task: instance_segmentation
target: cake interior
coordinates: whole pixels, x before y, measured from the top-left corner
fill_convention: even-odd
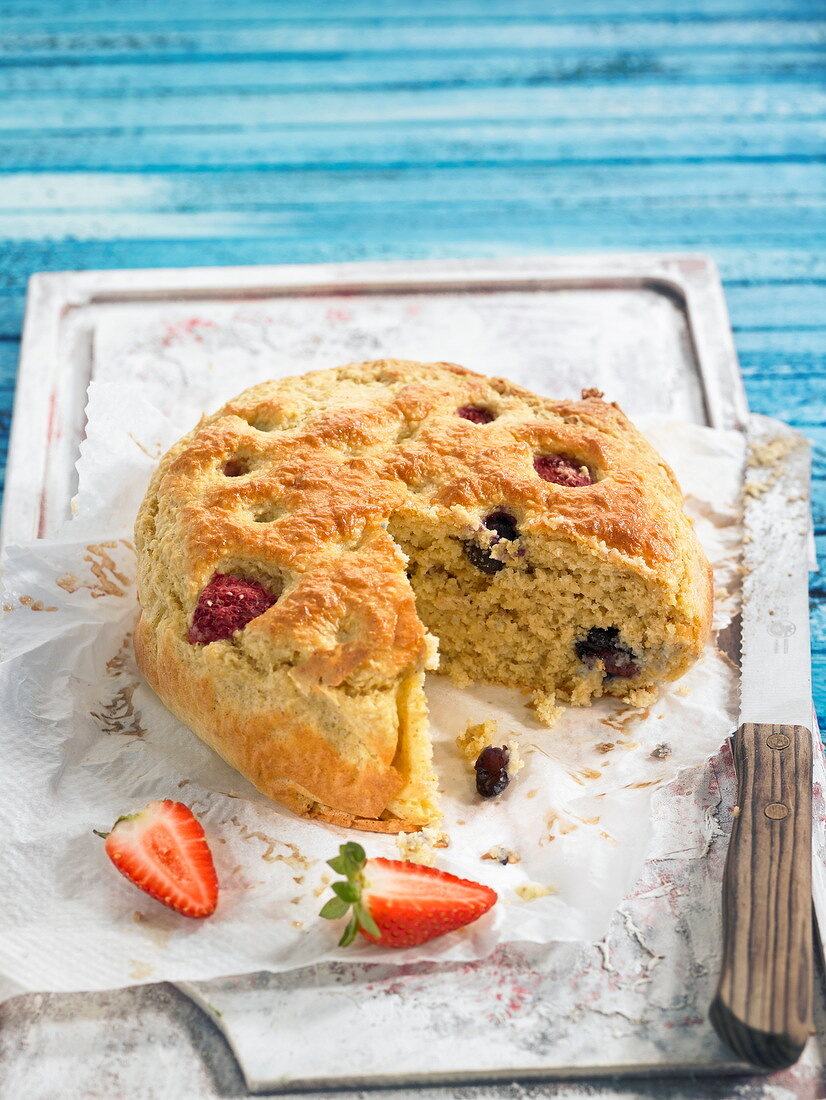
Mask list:
[[[584,705],[603,695],[625,696],[633,704],[648,702],[652,685],[680,674],[693,655],[684,640],[685,627],[679,615],[689,595],[682,589],[676,601],[651,577],[600,558],[569,540],[520,536],[513,540],[497,540],[488,548],[424,517],[395,515],[387,529],[408,559],[407,570],[420,618],[439,643],[439,669],[460,686],[482,681],[530,692],[538,717],[549,724],[557,717],[557,703]],[[432,759],[422,672],[404,681],[398,693],[400,746],[394,763],[406,781],[401,793],[387,806],[389,813],[411,823],[426,824],[438,815],[433,792]]]
[[[486,572],[474,542],[417,517],[393,517],[389,530],[408,558],[407,570],[421,620],[439,640],[440,670],[461,685],[482,681],[531,692],[541,714],[558,701],[582,706],[603,695],[640,696],[655,683],[678,674],[691,654],[681,641],[680,598],[675,603],[653,578],[597,556],[569,540],[520,536],[513,540],[497,540],[488,551],[494,572]]]

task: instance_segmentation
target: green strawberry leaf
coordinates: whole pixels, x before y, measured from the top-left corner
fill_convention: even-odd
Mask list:
[[[321,910],[319,915],[325,919],[338,919],[346,915],[350,907],[348,902],[338,897],[335,897],[328,900]]]
[[[349,881],[347,882],[336,882],[332,884],[332,889],[337,896],[346,903],[352,904],[358,902],[360,897],[360,887],[354,882]]]
[[[377,937],[381,935],[380,931],[376,923],[365,906],[360,903],[354,907],[354,911],[358,919],[360,927],[364,930]]]
[[[335,896],[327,901],[319,913],[321,917],[327,919],[338,919],[345,916],[352,905],[352,912],[340,940],[340,947],[351,944],[360,928],[378,938],[382,934],[361,900],[364,883],[363,871],[367,858],[363,848],[355,842],[349,842],[340,846],[338,855],[327,861],[329,866],[338,873],[344,876],[344,881],[334,882],[331,887]]]
[[[358,919],[355,912],[349,921],[339,942],[339,946],[345,947],[350,945],[354,940],[358,930]]]
[[[341,847],[342,854],[353,860],[357,864],[360,870],[366,860],[366,855],[364,850],[357,842],[349,842]]]

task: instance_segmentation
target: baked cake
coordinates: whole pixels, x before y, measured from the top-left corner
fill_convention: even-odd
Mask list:
[[[341,825],[386,832],[416,829],[439,818],[423,685],[425,668],[438,668],[463,685],[480,680],[530,692],[539,715],[550,720],[559,701],[582,706],[605,694],[641,702],[656,684],[681,676],[699,655],[710,630],[712,587],[709,566],[683,509],[681,492],[670,469],[620,411],[592,390],[579,401],[550,401],[502,379],[484,377],[452,364],[381,360],[310,373],[252,387],[201,423],[163,458],[141,506],[136,528],[140,617],[136,632],[137,659],[148,681],[171,710],[267,796],[301,814]]]

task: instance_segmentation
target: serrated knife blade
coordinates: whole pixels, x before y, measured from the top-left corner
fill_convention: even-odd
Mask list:
[[[744,523],[740,723],[733,740],[738,793],[723,883],[723,953],[720,979],[709,1017],[720,1036],[744,1060],[765,1069],[780,1069],[797,1061],[811,1031],[814,958],[812,938],[811,867],[812,825],[812,715],[808,599],[808,564],[811,521],[808,496],[810,457],[805,439],[790,428],[767,418],[751,417],[749,427],[749,459],[742,493]]]

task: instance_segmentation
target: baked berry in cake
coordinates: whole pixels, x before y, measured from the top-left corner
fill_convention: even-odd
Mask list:
[[[390,832],[419,828],[439,818],[423,684],[425,668],[437,668],[460,684],[490,682],[529,692],[540,716],[562,703],[583,705],[606,694],[638,702],[657,685],[683,674],[699,655],[711,628],[711,576],[672,472],[616,406],[587,390],[580,401],[553,401],[451,364],[382,360],[297,376],[253,387],[204,420],[163,458],[141,506],[136,528],[141,615],[136,633],[137,658],[150,684],[179,717],[268,796],[301,814],[346,826]]]

